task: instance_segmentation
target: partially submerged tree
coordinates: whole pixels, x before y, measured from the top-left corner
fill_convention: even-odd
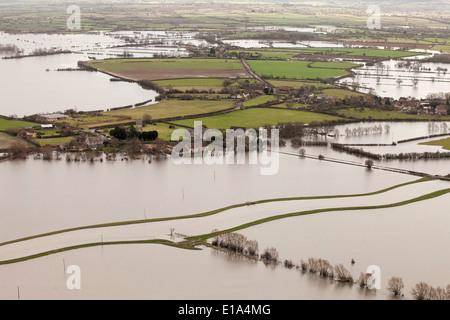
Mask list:
[[[404,290],[404,285],[403,281],[401,277],[392,277],[388,282],[388,291],[389,291],[395,295],[401,295],[403,288]]]
[[[279,259],[279,254],[277,249],[273,247],[269,247],[271,248],[266,248],[261,256],[261,258],[264,262],[271,263],[277,263]]]
[[[13,142],[10,146],[9,150],[9,154],[10,158],[14,159],[17,158],[25,158],[27,155],[27,147],[25,143],[20,141],[16,142]]]
[[[419,282],[421,283],[416,284],[416,286],[412,289],[411,294],[415,300],[429,300],[430,298],[430,287],[427,283],[423,282]]]
[[[374,161],[370,159],[369,159],[365,161],[365,164],[368,169],[371,170],[374,164]]]
[[[350,272],[345,268],[343,264],[339,264],[334,267],[334,278],[336,281],[343,282],[353,282],[353,278]]]

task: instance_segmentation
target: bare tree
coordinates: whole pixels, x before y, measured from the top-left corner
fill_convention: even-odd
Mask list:
[[[27,147],[25,143],[20,141],[16,142],[14,142],[10,145],[9,152],[10,158],[25,158],[27,155]]]
[[[430,296],[430,287],[427,283],[421,282],[417,284],[416,285],[412,290],[411,293],[414,299],[417,300],[429,300]]]
[[[304,157],[306,152],[307,151],[303,148],[300,148],[299,151],[299,155],[300,157]]]
[[[258,242],[255,240],[250,240],[246,242],[247,250],[247,254],[251,256],[256,256],[258,253]]]
[[[336,281],[343,282],[353,282],[353,278],[351,274],[342,264],[339,264],[334,267],[334,277]]]
[[[302,261],[301,259],[300,264],[299,266],[302,271],[307,271],[308,269],[308,263],[303,260]]]
[[[44,147],[42,151],[43,155],[43,159],[46,160],[53,160],[53,148],[49,145],[48,145]]]
[[[435,289],[432,287],[430,291],[430,299],[433,300],[448,300],[448,294],[446,289],[441,287],[438,287]]]
[[[333,268],[329,261],[324,259],[318,259],[319,270],[319,274],[324,277],[329,277],[333,276]]]
[[[284,260],[284,266],[285,268],[292,269],[294,266],[294,264],[292,260],[286,260],[288,259]]]
[[[313,258],[308,258],[308,263],[307,261],[308,266],[308,270],[312,273],[316,273],[319,272],[319,264],[317,259]]]
[[[360,273],[360,275],[357,281],[356,281],[359,286],[362,287],[362,288],[367,286],[367,282],[371,274],[367,273]]]
[[[279,259],[279,254],[277,249],[273,247],[269,247],[271,248],[266,248],[261,256],[261,258],[264,262],[273,263],[277,263]]]
[[[395,295],[401,295],[401,293],[404,288],[404,284],[401,277],[392,277],[388,282],[388,290]]]
[[[370,159],[369,159],[365,161],[365,164],[368,169],[371,170],[374,164],[374,161]]]
[[[150,115],[147,113],[144,114],[142,119],[144,124],[150,124],[152,123],[152,119],[151,115]]]

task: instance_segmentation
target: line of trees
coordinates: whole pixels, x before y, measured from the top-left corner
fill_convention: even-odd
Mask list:
[[[367,158],[375,160],[409,160],[432,159],[446,159],[450,158],[450,152],[442,152],[438,151],[434,152],[424,152],[420,153],[416,152],[405,153],[393,154],[390,153],[386,154],[378,154],[366,151],[361,148],[356,148],[352,147],[342,144],[335,143],[331,143],[331,147],[335,150],[342,151],[349,154]]]
[[[152,141],[157,139],[158,137],[158,131],[138,132],[135,127],[131,125],[127,128],[119,126],[117,126],[113,129],[110,131],[110,135],[115,138],[121,140],[131,140],[136,138],[140,140],[147,141]]]
[[[246,255],[253,257],[258,257],[258,242],[255,240],[248,240],[244,235],[232,232],[232,233],[221,234],[212,239],[212,245],[226,250],[231,252],[238,253]],[[213,233],[219,231],[216,229],[212,231]]]
[[[416,300],[450,300],[450,284],[449,286],[448,284],[446,288],[439,287],[435,288],[424,282],[420,282],[412,289],[411,293],[412,297]]]
[[[278,265],[282,265],[288,269],[295,268],[305,273],[309,273],[326,278],[332,278],[335,282],[347,283],[352,285],[355,284],[362,288],[369,290],[374,288],[370,286],[372,274],[362,272],[355,281],[350,271],[342,264],[333,265],[326,259],[310,257],[306,261],[301,260],[297,266],[292,260],[286,259],[282,262],[279,257],[279,253],[277,249],[273,247],[267,247],[259,257],[258,254],[258,242],[255,240],[248,240],[244,235],[233,232],[230,233],[220,234],[213,238],[211,244],[216,247],[226,250],[230,252],[244,255],[259,259],[267,264]],[[446,288],[440,287],[434,287],[420,281],[411,291],[412,298],[416,300],[450,300],[450,283]],[[405,287],[402,277],[394,276],[388,280],[387,289],[393,296],[404,296],[403,291]],[[215,233],[220,230],[215,229],[211,232]],[[351,263],[354,264],[354,259]]]

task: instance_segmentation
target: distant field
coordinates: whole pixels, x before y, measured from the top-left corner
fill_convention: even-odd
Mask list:
[[[85,62],[85,64],[98,70],[137,81],[140,80],[157,80],[180,79],[181,83],[189,85],[186,79],[197,78],[213,78],[216,83],[218,83],[217,78],[244,77],[248,76],[244,70],[240,60],[230,59],[194,59],[187,58],[183,59],[122,59],[98,60]]]
[[[205,79],[180,79],[162,80],[158,80],[153,82],[158,85],[163,87],[170,86],[176,87],[181,86],[223,86],[223,79],[220,79],[209,78]]]
[[[448,139],[444,139],[427,142],[421,143],[419,144],[423,145],[438,146],[442,146],[444,149],[449,150],[450,150],[450,138],[446,138]]]
[[[231,53],[242,53],[251,55],[254,57],[271,58],[288,59],[298,55],[298,51],[297,50],[285,49],[258,49],[256,50],[237,50],[229,52]]]
[[[200,118],[193,120],[185,120],[177,121],[174,123],[193,127],[194,121],[202,121],[208,128],[223,129],[227,129],[233,126],[252,128],[256,128],[267,124],[271,125],[275,125],[281,122],[295,122],[310,123],[316,121],[335,120],[339,117],[303,111],[271,109],[267,108],[258,108],[256,109],[248,109],[215,116]]]
[[[272,95],[264,95],[247,101],[242,104],[246,107],[256,106],[270,102],[275,100],[276,97]]]
[[[450,45],[437,45],[432,48],[432,49],[437,51],[441,51],[445,53],[450,53]]]
[[[349,73],[344,69],[357,65],[346,63],[342,63],[342,69],[339,68],[340,63],[326,63],[328,62],[318,63],[318,68],[308,67],[311,62],[303,61],[271,61],[249,60],[248,63],[257,74],[261,76],[268,76],[273,78],[277,77],[291,79],[324,79],[348,75]],[[327,64],[330,68],[326,68]]]
[[[180,100],[166,100],[157,104],[146,106],[130,109],[125,109],[106,112],[105,115],[110,116],[125,116],[130,117],[133,119],[142,119],[145,114],[149,114],[154,119],[168,118],[171,117],[192,115],[205,113],[214,112],[231,108],[235,105],[233,100],[208,101],[202,100],[188,100],[184,101]]]
[[[325,84],[318,82],[298,81],[278,80],[269,80],[268,82],[274,86],[277,87],[281,87],[286,86],[294,88],[300,88],[304,86],[314,86],[318,88],[318,89],[327,88],[334,88],[334,86],[332,85]]]
[[[40,144],[41,147],[48,146],[46,145],[54,146],[69,143],[72,141],[73,137],[60,137],[56,138],[38,139],[34,139],[32,140]]]
[[[180,91],[184,93],[187,91],[197,90],[201,92],[211,92],[216,93],[220,92],[223,88],[224,87],[216,86],[173,86],[172,89]]]
[[[311,48],[307,47],[305,48],[264,48],[248,50],[236,50],[231,52],[248,54],[254,57],[270,58],[289,59],[299,55],[324,55],[348,57],[357,56],[367,57],[394,58],[406,57],[418,55],[419,53],[414,52],[391,50],[372,49],[362,48]]]
[[[87,129],[92,127],[101,126],[112,124],[117,124],[124,123],[132,121],[131,118],[115,116],[107,116],[109,115],[100,116],[82,115],[77,117],[69,117],[68,119],[61,121],[57,121],[62,123],[66,123],[72,126],[83,128]]]
[[[35,123],[18,120],[7,120],[0,118],[0,131],[4,131],[7,129],[19,129],[27,127],[32,127],[40,124]]]
[[[316,68],[335,69],[348,69],[359,66],[358,64],[346,62],[315,62],[310,65],[311,68]]]
[[[175,126],[174,128],[170,128],[170,125],[163,123],[158,123],[156,124],[150,125],[146,125],[143,129],[144,132],[151,131],[157,131],[158,133],[158,138],[166,141],[170,141],[171,140],[171,136],[174,130],[182,128]]]
[[[322,94],[327,95],[334,96],[340,99],[347,97],[356,96],[365,96],[364,94],[357,92],[341,89],[326,89],[322,91]]]
[[[405,120],[409,119],[426,120],[435,119],[450,120],[450,116],[442,117],[439,118],[434,116],[428,115],[407,114],[399,111],[388,111],[373,109],[364,108],[362,112],[360,109],[356,109],[352,108],[353,109],[347,109],[339,110],[338,114],[344,117],[349,118],[371,120],[389,120],[398,119]]]

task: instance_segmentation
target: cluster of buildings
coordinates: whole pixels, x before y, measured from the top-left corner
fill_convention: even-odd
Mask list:
[[[441,116],[447,116],[449,113],[450,106],[446,105],[446,102],[443,100],[436,101],[428,99],[424,99],[420,100],[408,97],[410,98],[400,98],[392,104],[396,110],[397,110],[412,114],[427,114]]]

